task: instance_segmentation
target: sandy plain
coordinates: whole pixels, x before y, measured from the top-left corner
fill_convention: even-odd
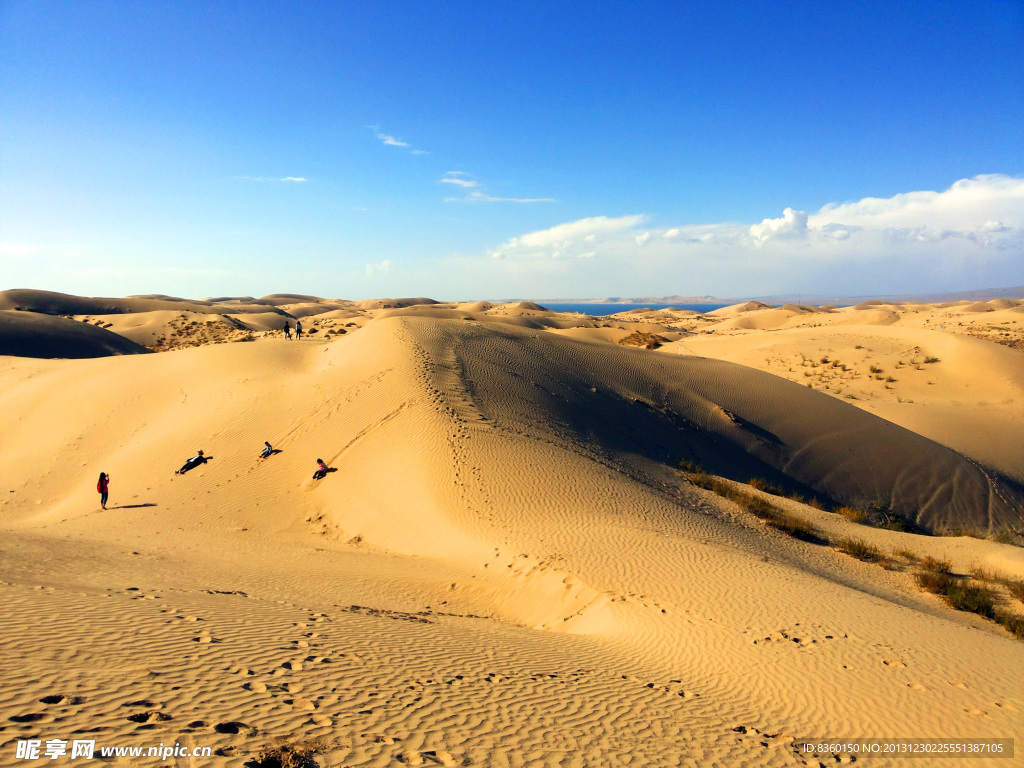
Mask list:
[[[602,317],[556,314],[533,304],[440,304],[423,298],[350,302],[289,295],[185,301],[163,296],[93,299],[34,291],[0,292],[1,528],[0,765],[58,764],[14,759],[17,740],[89,738],[104,746],[179,744],[215,749],[213,758],[108,758],[112,765],[271,765],[273,749],[320,766],[391,765],[835,765],[850,756],[799,754],[801,737],[1016,738],[1024,736],[1021,641],[996,622],[952,607],[917,584],[924,557],[947,561],[955,579],[986,584],[1003,614],[1024,614],[1010,587],[1023,579],[1024,301],[820,308],[741,305],[705,315],[669,310]],[[792,537],[679,469],[681,460],[815,528],[810,538]],[[900,517],[910,532],[863,525],[831,509],[875,506]],[[878,548],[884,562],[864,562],[842,551],[847,538]],[[109,509],[100,510],[95,485],[100,470],[111,474]],[[201,447],[212,460],[182,476],[173,472]],[[946,759],[942,765],[1018,765],[1016,759]],[[300,317],[307,334],[287,341],[280,329]],[[872,758],[872,765],[923,765],[919,760]],[[317,457],[336,471],[312,480]],[[264,439],[280,452],[260,460]],[[759,477],[773,493],[745,485]]]

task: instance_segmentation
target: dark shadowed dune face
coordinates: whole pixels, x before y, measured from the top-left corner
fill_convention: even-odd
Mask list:
[[[481,413],[500,428],[529,433],[540,421],[553,426],[569,448],[602,459],[614,456],[675,468],[681,458],[702,465],[709,471],[745,482],[754,476],[788,477],[790,485],[838,503],[891,509],[920,529],[931,532],[944,527],[988,530],[1022,527],[1024,492],[1016,483],[931,440],[835,399],[772,375],[723,361],[692,357],[680,358],[552,336],[496,324],[481,326],[409,317],[435,358],[458,372]]]
[[[0,311],[0,355],[39,358],[91,358],[118,355],[150,353],[148,349],[117,334],[96,326],[65,318],[25,311]]]

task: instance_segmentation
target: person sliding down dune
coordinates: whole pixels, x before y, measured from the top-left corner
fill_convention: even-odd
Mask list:
[[[187,460],[181,468],[174,473],[176,474],[183,474],[207,462],[208,458],[204,456],[203,450],[199,450],[197,455]]]
[[[326,475],[328,471],[328,467],[323,461],[322,459],[317,459],[317,469],[314,473],[313,478],[315,480],[323,479]]]
[[[265,446],[259,457],[264,459],[270,456],[273,452],[273,448],[269,442],[265,441]]]

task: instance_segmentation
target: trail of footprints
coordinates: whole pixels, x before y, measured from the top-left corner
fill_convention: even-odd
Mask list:
[[[415,673],[405,680],[381,678],[378,667],[396,668],[393,657],[372,642],[339,643],[340,620],[386,620],[400,622],[402,633],[452,616],[434,611],[400,611],[356,605],[338,606],[329,615],[277,600],[280,618],[291,615],[296,621],[263,621],[253,628],[266,640],[254,648],[243,641],[220,640],[218,628],[238,611],[221,612],[222,605],[202,601],[260,600],[239,591],[207,590],[204,594],[131,588],[99,596],[137,601],[140,621],[159,618],[181,629],[166,636],[181,650],[162,654],[166,669],[155,668],[111,696],[104,690],[54,691],[40,697],[38,708],[10,716],[0,728],[0,740],[52,735],[41,727],[70,718],[90,725],[69,731],[73,734],[96,733],[112,743],[132,732],[163,740],[174,734],[208,744],[215,733],[218,754],[238,766],[278,732],[326,739],[332,748],[346,753],[345,764],[377,763],[386,755],[403,764],[480,765],[485,749],[464,743],[428,744],[411,740],[405,724],[434,716],[433,711],[446,696],[480,702],[499,702],[497,713],[524,702],[566,702],[580,697],[582,691],[614,685],[623,701],[643,702],[643,708],[662,707],[673,720],[701,701],[700,692],[680,679],[658,680],[585,668],[566,671],[525,671],[483,666],[471,672],[432,674]],[[759,643],[804,647],[805,637],[825,643],[844,639],[820,627],[794,625],[755,639]],[[233,695],[219,682],[183,698],[176,692],[198,681],[204,668],[228,672],[237,682]],[[766,732],[745,724],[733,726],[728,738],[757,741],[766,748],[783,744],[786,734]],[[554,565],[524,556],[508,558],[498,556],[494,561],[523,576]],[[904,675],[908,665],[893,655],[875,657],[885,668]],[[624,595],[620,598],[660,611],[658,602],[641,595]],[[1024,701],[1000,701],[991,706],[1016,714]],[[947,683],[966,692],[969,687],[960,681]],[[964,709],[968,714],[985,715],[982,709]],[[166,604],[173,602],[190,606],[186,609]],[[256,658],[240,656],[255,650]],[[344,625],[346,639],[352,627]]]

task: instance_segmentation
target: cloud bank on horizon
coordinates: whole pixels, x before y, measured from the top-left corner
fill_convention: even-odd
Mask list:
[[[630,271],[651,274],[648,291],[665,281],[653,277],[660,272],[675,286],[700,284],[700,291],[731,295],[794,290],[811,284],[828,291],[879,291],[882,275],[894,278],[917,276],[922,287],[929,285],[929,277],[962,277],[964,287],[981,287],[986,279],[997,279],[995,287],[1024,281],[1024,179],[990,173],[955,182],[947,190],[906,192],[889,198],[864,198],[854,202],[830,203],[813,213],[786,207],[781,216],[754,223],[728,222],[653,228],[648,215],[593,216],[511,238],[490,252],[492,262],[505,263],[512,274],[529,273],[531,263],[538,275],[571,274],[590,284],[593,271],[614,274]],[[827,272],[837,278],[824,288],[821,277]]]

